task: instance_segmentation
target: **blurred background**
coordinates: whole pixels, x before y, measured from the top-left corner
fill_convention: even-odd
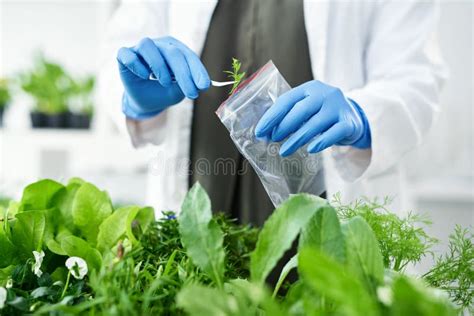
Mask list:
[[[107,22],[120,1],[44,1],[0,0],[0,117],[3,113],[3,126],[0,130],[0,197],[18,198],[24,185],[40,178],[49,177],[61,180],[74,176],[80,176],[107,190],[115,202],[122,203],[145,203],[147,165],[153,153],[151,148],[134,150],[126,136],[120,134],[107,112],[94,98],[94,77],[102,65],[101,47]],[[474,3],[467,1],[441,1],[441,13],[438,27],[441,50],[449,70],[449,79],[446,83],[441,96],[442,111],[428,138],[420,148],[406,156],[406,184],[409,188],[411,210],[427,214],[434,221],[429,232],[444,242],[437,248],[444,248],[448,236],[455,224],[472,225],[474,212],[474,142],[473,81]]]

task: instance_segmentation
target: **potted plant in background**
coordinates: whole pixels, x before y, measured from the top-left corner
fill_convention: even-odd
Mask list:
[[[9,90],[8,81],[5,79],[0,79],[0,127],[4,126],[3,125],[3,113],[11,99],[10,91]]]
[[[90,76],[82,80],[77,80],[73,81],[73,86],[71,92],[71,96],[68,102],[70,110],[68,117],[68,125],[70,128],[85,129],[89,129],[91,120],[93,113],[93,102],[92,98],[95,81],[94,77]]]
[[[67,114],[68,110],[67,101],[70,94],[73,89],[73,81],[63,68],[58,64],[48,61],[43,56],[39,56],[32,70],[20,76],[21,84],[21,88],[27,93],[33,97],[35,101],[35,107],[31,113],[32,127],[37,128],[47,127],[54,128],[63,128],[67,127]]]

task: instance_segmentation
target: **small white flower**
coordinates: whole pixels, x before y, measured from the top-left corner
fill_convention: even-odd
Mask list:
[[[13,287],[13,281],[10,277],[10,279],[8,279],[6,284],[5,287],[6,288],[8,289]]]
[[[39,252],[35,251],[33,251],[34,259],[35,257],[35,262],[32,268],[32,270],[37,277],[41,277],[43,272],[40,269],[45,255],[44,251]]]
[[[4,287],[0,287],[0,309],[4,309],[2,308],[6,305],[5,304],[7,297],[7,291]]]
[[[378,287],[377,290],[377,296],[380,302],[382,302],[384,305],[389,306],[392,304],[393,298],[393,294],[391,288],[385,286],[383,287]]]
[[[69,270],[72,275],[77,279],[83,279],[85,275],[87,275],[88,271],[88,267],[86,261],[83,259],[79,257],[71,257],[67,259],[65,264],[66,266]]]

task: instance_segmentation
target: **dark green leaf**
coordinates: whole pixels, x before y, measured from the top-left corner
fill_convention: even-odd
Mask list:
[[[223,234],[216,222],[212,218],[211,205],[207,193],[197,182],[188,193],[185,198],[181,209],[181,213],[178,219],[182,243],[193,263],[206,272],[213,281],[220,287],[222,285],[224,274],[224,265],[225,255],[223,247]]]
[[[371,315],[378,315],[377,306],[374,299],[368,293],[358,278],[348,272],[342,264],[320,251],[307,248],[300,251],[298,259],[298,268],[304,281],[307,285],[327,299],[335,302],[344,315],[352,316]],[[308,315],[313,311],[306,311]]]
[[[285,252],[289,248],[300,232],[303,227],[307,225],[308,222],[318,209],[327,206],[327,201],[318,197],[313,196],[306,194],[298,194],[291,197],[276,209],[270,217],[265,223],[259,236],[256,248],[251,255],[251,276],[252,280],[258,283],[263,283],[268,275]]]
[[[12,231],[12,240],[18,251],[18,255],[22,258],[29,258],[33,256],[31,251],[39,251],[42,247],[46,230],[46,211],[34,210],[36,211],[31,211],[19,213],[16,216],[16,221]]]
[[[16,249],[14,245],[13,245],[6,235],[4,231],[3,225],[0,225],[0,269],[8,266],[12,264],[16,261]]]
[[[368,289],[375,291],[376,286],[383,283],[384,267],[383,261],[378,242],[373,232],[370,227],[363,218],[356,216],[343,224],[342,227],[344,233],[346,237],[347,251],[347,264],[350,270],[362,280],[366,285]]]
[[[345,239],[335,210],[331,206],[327,206],[319,209],[302,231],[299,242],[299,248],[311,247],[319,250],[332,257],[341,263],[345,263],[346,249]]]

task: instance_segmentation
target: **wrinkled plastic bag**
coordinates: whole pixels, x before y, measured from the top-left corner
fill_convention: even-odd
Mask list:
[[[248,160],[260,179],[273,204],[277,206],[287,199],[290,195],[304,192],[319,195],[325,191],[322,161],[322,156],[318,154],[309,154],[305,146],[301,148],[291,156],[283,158],[279,155],[280,143],[271,142],[271,140],[257,139],[254,133],[255,127],[260,119],[268,108],[273,105],[277,97],[291,89],[271,60],[268,63],[246,80],[240,84],[236,91],[225,101],[221,104],[216,113],[228,130],[233,141],[244,157]]]

